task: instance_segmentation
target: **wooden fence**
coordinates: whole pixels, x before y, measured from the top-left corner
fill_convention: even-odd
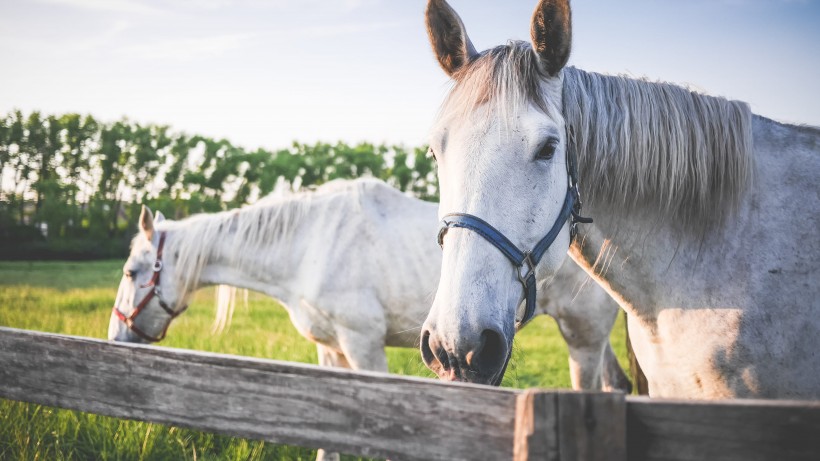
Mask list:
[[[464,384],[449,384],[421,378],[323,368],[315,366],[149,346],[121,344],[92,339],[0,328],[0,397],[118,417],[187,427],[209,432],[396,460],[654,460],[820,460],[820,402],[756,401],[699,402],[653,400],[616,394],[504,389]]]

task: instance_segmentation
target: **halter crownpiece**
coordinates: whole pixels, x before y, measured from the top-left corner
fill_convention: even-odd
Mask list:
[[[119,320],[123,322],[127,327],[141,338],[149,342],[159,342],[164,338],[172,320],[181,314],[187,309],[187,305],[176,312],[161,299],[159,286],[160,280],[160,273],[163,267],[162,256],[166,236],[165,232],[161,232],[156,259],[152,268],[153,272],[152,278],[145,284],[140,286],[140,288],[154,287],[142,300],[133,311],[129,317],[124,314],[115,305],[112,310]],[[159,302],[159,306],[170,316],[160,335],[156,337],[149,335],[137,326],[135,322],[137,317],[155,296]]]
[[[570,220],[570,235],[571,241],[575,238],[578,223],[591,223],[593,219],[580,216],[581,204],[577,176],[577,165],[575,157],[567,147],[566,153],[569,184],[563,206],[559,215],[549,232],[529,251],[522,251],[497,229],[482,219],[466,213],[451,213],[444,216],[437,238],[438,243],[443,249],[443,239],[449,228],[462,228],[474,231],[502,252],[518,271],[518,278],[522,286],[526,300],[524,314],[522,318],[516,322],[516,328],[520,328],[527,324],[534,316],[537,293],[535,275],[535,269],[538,263],[557,237],[566,222]]]

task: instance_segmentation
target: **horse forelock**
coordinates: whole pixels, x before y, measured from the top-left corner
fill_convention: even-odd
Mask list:
[[[452,75],[454,84],[440,110],[440,118],[461,118],[481,108],[488,109],[483,111],[486,117],[504,116],[532,104],[545,113],[550,113],[549,103],[541,92],[541,83],[545,77],[538,63],[538,59],[529,43],[521,41],[511,41],[506,44],[484,51]]]

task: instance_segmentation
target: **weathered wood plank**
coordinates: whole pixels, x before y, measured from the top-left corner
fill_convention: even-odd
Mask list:
[[[118,417],[183,426],[211,432],[367,456],[425,460],[442,459],[510,459],[512,455],[517,391],[470,385],[439,383],[431,380],[374,373],[361,373],[306,365],[148,346],[110,343],[106,341],[0,328],[0,397]]]
[[[533,460],[556,461],[626,461],[626,409],[625,396],[620,393],[559,392],[530,389],[518,396],[517,404],[516,431],[514,453],[516,461]]]
[[[616,460],[624,459],[624,439],[628,444],[628,460],[820,460],[820,402],[738,400],[721,402],[652,400],[615,394],[555,392],[532,390],[524,392],[478,386],[449,384],[409,377],[319,368],[314,366],[146,346],[130,345],[4,328],[0,327],[0,397],[119,417],[164,423],[224,434],[392,459],[471,459]]]
[[[703,401],[675,401],[652,399],[641,397],[627,397],[627,410],[628,460],[633,461],[699,461],[703,460],[750,461],[815,461],[820,460],[820,401],[786,401],[740,400],[715,402]]]
[[[560,449],[560,461],[584,460],[589,461],[626,461],[627,452],[626,441],[626,409],[625,394],[619,393],[561,392],[556,395],[558,406],[558,445]]]

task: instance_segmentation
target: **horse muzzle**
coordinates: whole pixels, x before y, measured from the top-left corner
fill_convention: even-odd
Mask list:
[[[499,329],[488,327],[480,329],[472,333],[463,332],[458,335],[458,341],[450,340],[450,336],[438,331],[432,325],[425,325],[422,331],[421,340],[421,352],[424,363],[443,381],[455,381],[494,385],[500,385],[508,362],[511,355],[512,343]]]

